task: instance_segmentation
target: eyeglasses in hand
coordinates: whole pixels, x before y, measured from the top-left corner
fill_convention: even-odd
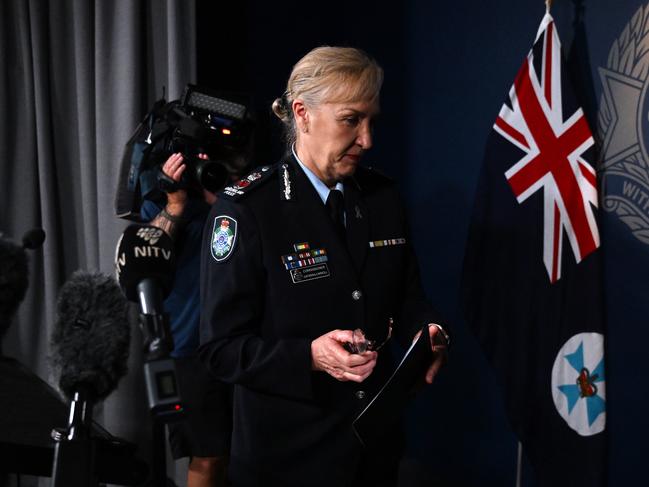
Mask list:
[[[393,325],[393,319],[389,317],[388,324],[388,332],[384,342],[378,343],[374,340],[370,340],[366,338],[364,331],[359,328],[352,331],[352,342],[347,344],[346,349],[351,353],[355,353],[360,354],[366,351],[373,351],[378,352],[389,340],[391,338]]]

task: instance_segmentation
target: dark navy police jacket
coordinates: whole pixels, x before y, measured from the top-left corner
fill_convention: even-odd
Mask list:
[[[381,349],[375,370],[363,383],[340,382],[323,372],[311,371],[311,341],[333,329],[363,329],[368,337],[381,342],[387,337],[389,318],[393,318],[395,337],[408,345],[421,326],[439,319],[424,297],[407,227],[405,210],[391,180],[371,170],[359,167],[354,177],[344,182],[347,243],[340,239],[317,192],[291,155],[276,165],[260,168],[223,192],[211,210],[203,234],[201,265],[201,357],[216,378],[236,384],[230,474],[235,486],[281,485],[286,486],[342,486],[351,484],[363,450],[351,427],[352,421],[394,370],[389,346]],[[382,450],[399,454],[397,445],[386,444]]]

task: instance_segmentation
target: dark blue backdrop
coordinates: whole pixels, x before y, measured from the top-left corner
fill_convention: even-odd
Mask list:
[[[358,46],[375,56],[386,70],[382,112],[370,161],[398,179],[411,212],[411,222],[426,288],[432,301],[454,326],[455,344],[450,363],[435,385],[420,395],[409,411],[409,464],[423,485],[486,486],[515,485],[516,441],[503,414],[498,388],[478,345],[465,327],[458,309],[458,292],[465,238],[486,137],[524,56],[530,48],[545,9],[543,0],[437,2],[412,0],[379,8],[375,2],[332,1],[313,4],[291,0],[279,3],[250,0],[226,6],[204,1],[198,3],[199,84],[254,94],[259,120],[259,163],[279,158],[278,126],[270,117],[270,102],[282,93],[292,65],[311,48],[321,44]],[[607,262],[608,349],[607,364],[608,427],[610,434],[610,485],[633,485],[644,466],[643,441],[649,428],[645,416],[648,394],[644,387],[647,299],[649,281],[645,278],[649,247],[639,242],[615,216],[606,215],[603,222],[603,246]],[[643,2],[636,0],[587,0],[582,3],[583,32],[576,25],[576,2],[556,0],[552,10],[565,53],[576,52],[571,58],[577,88],[594,131],[601,89],[598,68],[606,67],[609,49]],[[525,485],[534,485],[526,471]]]

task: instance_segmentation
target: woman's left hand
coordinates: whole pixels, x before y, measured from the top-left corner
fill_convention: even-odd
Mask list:
[[[430,342],[433,353],[433,361],[428,369],[426,373],[425,380],[427,384],[432,384],[435,377],[443,365],[447,362],[448,358],[447,344],[446,339],[439,329],[434,323],[429,323],[428,328]],[[413,342],[419,338],[421,332],[418,332],[414,337]]]

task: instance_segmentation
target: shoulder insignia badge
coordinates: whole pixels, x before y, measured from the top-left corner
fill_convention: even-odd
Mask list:
[[[248,193],[255,188],[260,186],[276,169],[276,165],[271,166],[265,166],[257,168],[252,172],[238,181],[235,182],[227,186],[221,191],[220,196],[224,196],[230,199],[236,199]]]
[[[221,262],[227,259],[232,253],[235,246],[237,234],[237,220],[226,215],[222,215],[215,218],[211,240],[211,252],[213,257],[217,262]]]

